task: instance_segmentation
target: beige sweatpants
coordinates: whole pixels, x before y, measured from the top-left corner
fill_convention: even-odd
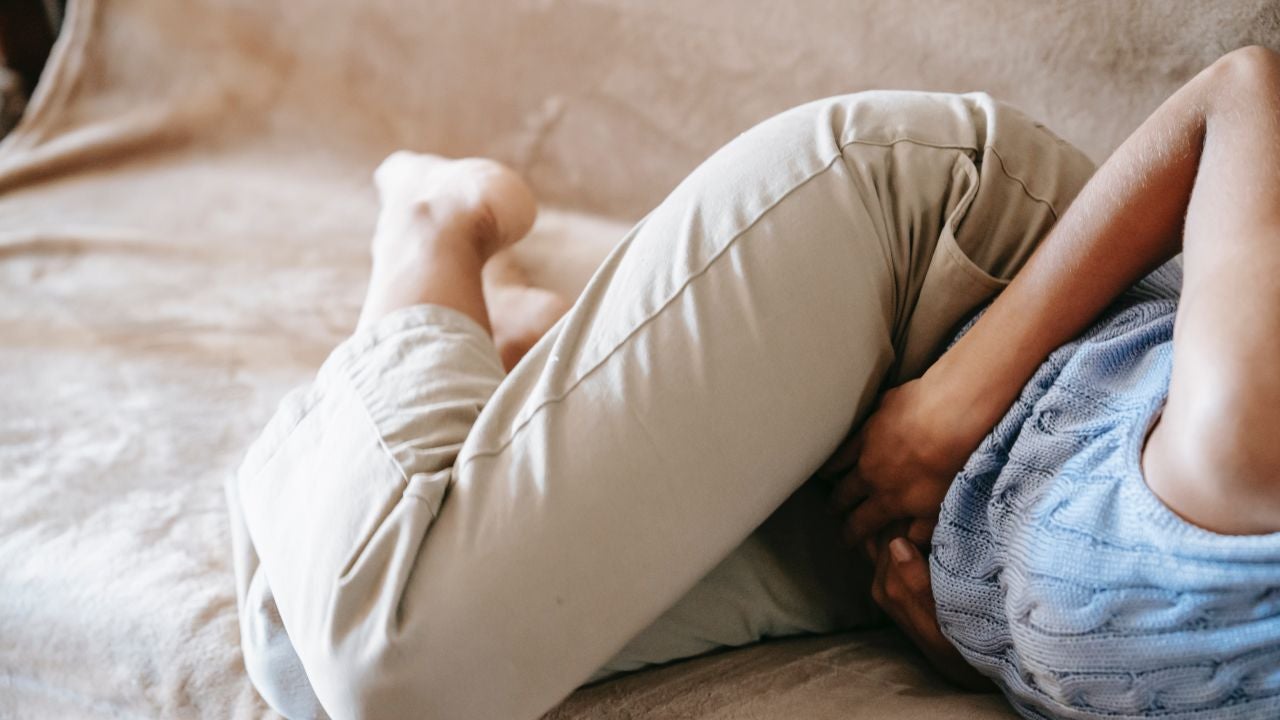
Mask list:
[[[563,319],[506,378],[493,344],[479,326],[455,310],[425,305],[398,311],[338,346],[311,385],[287,396],[228,487],[246,666],[265,699],[289,716],[533,719],[589,679],[768,636],[846,628],[873,618],[864,583],[834,545],[818,541],[823,490],[805,481],[873,405],[878,389],[919,375],[940,351],[957,322],[1006,284],[1093,171],[1089,159],[1030,119],[984,95],[871,92],[819,100],[783,113],[739,136],[700,166],[622,240]]]

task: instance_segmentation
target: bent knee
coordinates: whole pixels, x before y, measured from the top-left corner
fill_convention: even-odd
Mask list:
[[[246,672],[257,691],[270,707],[289,720],[327,720],[328,717],[312,689],[308,679],[293,649],[275,644],[254,645],[241,641]]]
[[[361,720],[394,719],[410,717],[437,717],[440,702],[450,699],[441,688],[439,679],[425,670],[446,662],[448,658],[436,657],[424,661],[420,653],[406,653],[391,645],[379,643],[377,647],[355,648],[333,648],[321,656],[308,657],[312,687],[317,698],[334,718],[357,718]]]
[[[271,707],[289,720],[328,718],[312,690],[304,669],[284,627],[272,595],[261,574],[254,575],[240,609],[241,645],[246,673],[261,696]]]
[[[259,694],[276,711],[290,720],[327,720],[331,717],[346,718],[405,717],[411,708],[399,702],[387,686],[388,675],[380,671],[381,658],[374,658],[372,662],[355,654],[331,648],[308,655],[306,668],[285,633],[261,633],[246,629],[242,634],[242,646],[246,671]]]

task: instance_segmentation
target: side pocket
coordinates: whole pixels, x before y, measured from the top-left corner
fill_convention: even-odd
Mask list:
[[[955,236],[956,229],[965,216],[978,193],[979,179],[977,168],[969,157],[959,154],[956,161],[960,171],[964,172],[972,185],[949,215],[941,230],[902,342],[890,384],[897,385],[920,376],[936,358],[950,336],[968,314],[984,302],[995,296],[1009,281],[994,277],[976,264],[961,248]]]
[[[982,94],[965,95],[986,118],[988,133],[978,163],[963,154],[956,159],[974,186],[953,211],[943,227],[905,335],[891,382],[897,384],[920,376],[937,357],[959,325],[978,306],[994,297],[1018,272],[1091,176],[1095,167],[1084,154],[1014,108]]]

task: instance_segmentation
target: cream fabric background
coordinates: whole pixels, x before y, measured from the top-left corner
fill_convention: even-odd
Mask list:
[[[25,120],[0,146],[0,717],[253,717],[265,712],[240,668],[222,483],[285,390],[305,379],[353,324],[362,293],[375,205],[368,174],[393,147],[500,157],[527,173],[545,199],[568,210],[546,214],[521,254],[545,284],[574,290],[621,232],[715,147],[765,116],[814,97],[879,87],[988,92],[1017,105],[1100,159],[1174,88],[1224,51],[1253,42],[1280,48],[1280,0],[1025,3],[1020,0],[801,0],[785,3],[731,1],[515,0],[501,2],[374,0],[74,0],[66,29]],[[583,690],[555,717],[985,717],[1002,712],[995,697],[957,697],[926,673],[892,633],[781,643],[713,657]]]

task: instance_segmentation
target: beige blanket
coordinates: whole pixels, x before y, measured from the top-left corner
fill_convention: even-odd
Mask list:
[[[363,289],[374,206],[368,173],[394,147],[499,157],[526,171],[545,198],[566,208],[622,218],[623,223],[570,212],[548,213],[522,253],[539,281],[568,290],[579,287],[604,249],[704,155],[754,121],[805,99],[871,87],[988,91],[1018,104],[1100,158],[1176,85],[1222,51],[1250,41],[1280,45],[1276,1],[1023,4],[1020,0],[632,3],[621,0],[510,0],[504,3],[304,0],[73,0],[66,28],[24,123],[0,145],[0,717],[250,717],[266,713],[241,669],[221,484],[284,390],[304,380],[352,326]],[[927,671],[895,633],[778,642],[705,658],[582,690],[553,715],[558,718],[825,718],[992,717],[1007,712],[994,696],[956,696]]]

